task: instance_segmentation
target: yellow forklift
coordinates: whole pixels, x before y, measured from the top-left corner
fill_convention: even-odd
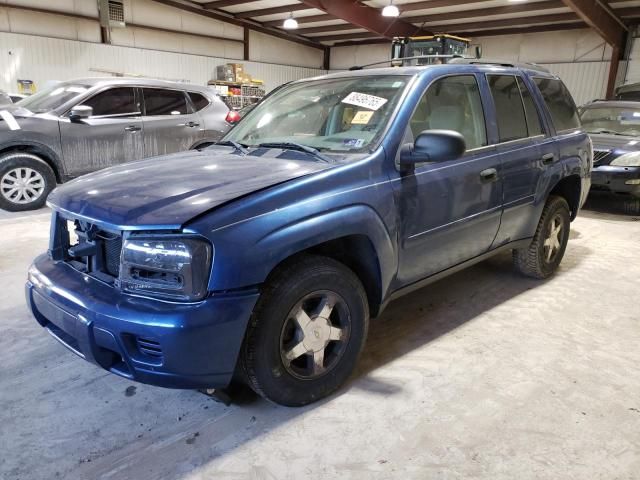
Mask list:
[[[468,53],[471,43],[470,39],[447,34],[434,34],[436,35],[411,37],[395,37],[392,42],[392,50],[391,57],[393,66],[403,66],[428,65],[448,63],[451,58],[468,58]],[[481,57],[481,47],[476,45],[474,55],[476,59]]]

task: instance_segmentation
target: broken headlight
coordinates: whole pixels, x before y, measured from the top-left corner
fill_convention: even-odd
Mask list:
[[[131,237],[124,242],[121,255],[119,282],[122,289],[127,292],[170,300],[187,301],[199,301],[207,295],[207,287],[213,254],[212,245],[202,239],[183,237],[155,236],[157,237]]]

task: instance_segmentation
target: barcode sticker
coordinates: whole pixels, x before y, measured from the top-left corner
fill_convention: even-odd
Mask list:
[[[348,96],[343,99],[342,102],[348,104],[366,108],[376,111],[381,107],[388,101],[387,99],[371,95],[357,92],[351,92]]]

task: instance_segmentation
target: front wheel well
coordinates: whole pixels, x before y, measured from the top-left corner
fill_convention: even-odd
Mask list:
[[[550,195],[560,196],[566,200],[569,206],[571,214],[571,220],[574,220],[577,216],[580,207],[581,189],[581,180],[579,175],[570,175],[560,180],[550,192]]]
[[[350,235],[318,244],[295,254],[281,261],[272,271],[269,276],[284,265],[293,262],[302,255],[309,254],[331,258],[341,263],[353,271],[362,283],[366,294],[371,317],[375,317],[380,313],[382,295],[380,267],[376,251],[370,240],[364,235]]]
[[[29,153],[37,156],[43,160],[52,170],[58,183],[63,183],[63,178],[62,173],[58,167],[51,153],[36,145],[15,145],[13,146],[7,147],[0,150],[0,156],[7,153],[22,152]]]

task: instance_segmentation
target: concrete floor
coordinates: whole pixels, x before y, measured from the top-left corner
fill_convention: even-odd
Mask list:
[[[48,214],[40,211],[30,215],[4,214],[0,217],[0,469],[1,479],[304,479],[470,478],[503,479],[640,479],[640,308],[640,204],[599,198],[574,224],[570,244],[559,274],[545,283],[524,279],[511,272],[509,255],[502,255],[395,302],[373,326],[357,375],[341,392],[324,402],[302,409],[287,409],[245,394],[240,403],[227,408],[194,391],[174,391],[130,383],[75,358],[41,329],[26,311],[22,289],[28,262],[47,246]]]

